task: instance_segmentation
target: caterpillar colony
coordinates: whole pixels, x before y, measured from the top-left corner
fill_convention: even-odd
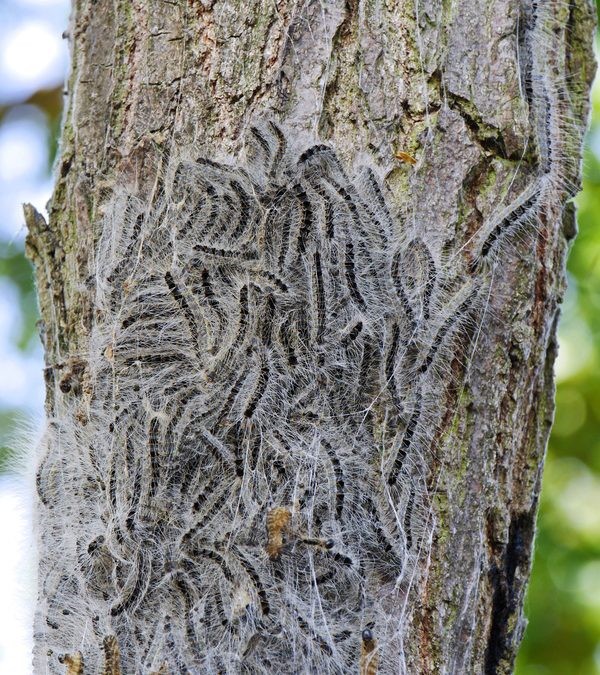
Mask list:
[[[467,352],[483,322],[494,269],[515,237],[535,240],[536,226],[548,205],[567,198],[571,134],[568,97],[557,73],[552,2],[538,2],[525,28],[529,60],[522,64],[524,88],[534,123],[539,175],[513,203],[486,222],[469,243],[469,258],[446,259],[429,241],[408,234],[394,209],[376,165],[344,166],[332,146],[315,138],[298,138],[271,117],[256,121],[245,135],[245,151],[234,164],[172,153],[159,194],[151,200],[122,189],[106,204],[103,234],[96,250],[96,315],[86,366],[92,394],[85,417],[65,393],[60,416],[50,420],[37,469],[38,517],[43,556],[39,564],[39,601],[35,626],[35,673],[406,673],[403,644],[407,613],[434,528],[427,487],[428,467],[440,419],[439,397],[453,352]]]

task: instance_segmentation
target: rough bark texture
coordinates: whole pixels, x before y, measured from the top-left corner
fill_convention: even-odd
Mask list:
[[[49,225],[29,208],[26,212],[29,228],[28,251],[36,267],[46,359],[47,411],[53,417],[65,397],[86,396],[85,361],[94,311],[94,257],[102,223],[100,207],[116,185],[128,184],[150,191],[171,147],[194,143],[208,158],[218,150],[236,151],[243,127],[266,110],[277,115],[293,129],[309,131],[334,144],[346,161],[365,151],[383,168],[395,203],[413,230],[446,252],[460,251],[494,211],[514,200],[535,179],[538,161],[526,88],[519,86],[527,53],[519,53],[522,26],[534,8],[525,0],[483,0],[403,2],[200,2],[76,0],[70,34],[73,64]],[[429,468],[436,527],[405,645],[408,673],[510,673],[523,631],[522,603],[529,572],[544,452],[553,415],[553,364],[556,354],[555,330],[565,281],[564,265],[568,242],[575,234],[573,206],[545,215],[535,247],[515,248],[496,269],[488,311],[469,370],[468,384],[442,392],[447,413],[436,438],[437,458]],[[594,64],[590,45],[595,21],[588,0],[576,0],[570,4],[550,3],[556,18],[556,74],[569,94],[573,121],[572,146],[565,149],[577,166],[566,178],[578,184],[578,158]],[[395,160],[399,151],[416,157],[416,165]],[[452,371],[463,373],[465,355],[457,354]]]

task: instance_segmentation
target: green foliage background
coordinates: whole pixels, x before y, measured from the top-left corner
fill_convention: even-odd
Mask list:
[[[593,92],[593,116],[584,161],[584,189],[577,199],[580,234],[574,244],[568,263],[569,285],[559,332],[561,351],[557,368],[557,412],[545,469],[533,574],[526,602],[529,624],[518,661],[516,675],[583,675],[600,674],[600,369],[600,151],[600,86],[597,82]],[[22,320],[13,337],[16,346],[24,352],[36,348],[35,325],[37,313],[30,268],[23,255],[22,244],[0,239],[0,281],[9,280],[17,292]],[[0,108],[0,128],[9,110],[28,103],[44,111],[51,154],[55,151],[62,96],[60,90],[39,91],[28,99]],[[0,471],[5,465],[9,433],[20,411],[0,407]]]

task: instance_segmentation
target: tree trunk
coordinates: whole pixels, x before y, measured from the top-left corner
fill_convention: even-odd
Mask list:
[[[48,431],[38,464],[39,600],[35,626],[35,672],[218,672],[510,673],[524,627],[522,604],[529,572],[542,465],[553,412],[553,366],[566,251],[576,229],[570,197],[579,183],[581,144],[592,72],[593,11],[587,0],[468,0],[450,2],[187,2],[76,0],[70,34],[73,64],[49,224],[27,205],[28,251],[36,269],[46,361]]]

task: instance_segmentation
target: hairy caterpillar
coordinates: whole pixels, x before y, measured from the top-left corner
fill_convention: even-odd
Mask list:
[[[535,2],[523,13],[525,53],[528,57],[521,63],[524,94],[529,104],[534,128],[537,159],[537,175],[525,189],[507,206],[492,215],[477,234],[474,244],[474,265],[497,261],[501,249],[520,237],[531,243],[532,235],[544,236],[544,217],[550,204],[562,204],[566,198],[574,196],[577,189],[572,177],[578,174],[579,151],[573,145],[578,137],[577,123],[570,108],[568,90],[564,79],[566,71],[564,45],[557,37],[564,29],[559,19],[561,2]]]
[[[482,319],[491,277],[443,257],[434,245],[404,228],[374,167],[347,168],[332,147],[315,138],[294,139],[289,130],[270,120],[254,124],[247,134],[245,158],[232,165],[173,156],[162,182],[161,198],[151,205],[124,190],[110,201],[96,259],[97,311],[87,362],[93,394],[84,424],[76,425],[70,388],[62,392],[64,413],[47,432],[50,451],[38,468],[38,485],[45,536],[60,537],[61,549],[48,550],[40,565],[44,599],[37,618],[40,641],[56,655],[81,644],[87,667],[99,669],[104,635],[116,635],[124,673],[144,664],[149,671],[247,672],[396,672],[406,670],[402,646],[405,612],[433,526],[426,479],[440,421],[440,397],[450,358],[463,350]],[[507,241],[536,221],[563,173],[555,159],[564,131],[550,113],[560,93],[544,64],[545,9],[535,9],[530,86],[537,109],[540,176],[502,213],[489,219],[470,245],[473,260],[498,262]],[[39,667],[58,672],[57,660],[41,647],[36,656]],[[59,504],[73,505],[77,528],[69,529]],[[77,617],[95,616],[93,626],[77,626]]]
[[[60,427],[50,440],[63,450],[83,441],[91,452],[80,465],[68,468],[61,453],[40,468],[39,488],[45,504],[76,484],[81,471],[99,476],[81,496],[85,531],[73,536],[73,551],[102,549],[106,583],[97,588],[89,560],[77,558],[74,575],[49,590],[49,642],[60,641],[62,623],[52,608],[61,606],[65,583],[99,619],[86,641],[117,634],[123,668],[142,662],[155,669],[189,663],[199,671],[235,667],[234,654],[243,653],[248,668],[265,673],[275,658],[291,672],[300,669],[341,672],[364,662],[365,672],[392,667],[398,660],[397,631],[375,589],[386,587],[399,606],[416,568],[427,506],[425,471],[436,364],[453,342],[449,316],[478,307],[479,285],[464,273],[442,284],[426,242],[410,240],[401,259],[388,253],[403,243],[377,175],[369,167],[351,178],[331,148],[320,144],[298,153],[283,129],[270,121],[250,130],[247,157],[259,157],[269,176],[256,175],[256,168],[180,161],[164,176],[163,201],[152,210],[131,198],[115,198],[129,207],[106,217],[117,220],[97,249],[98,304],[104,318],[95,325],[89,359],[90,378],[97,390],[85,425],[72,437]],[[208,223],[203,204],[198,185],[226,211],[210,216],[230,223],[239,240],[259,242],[250,253]],[[378,633],[377,655],[366,658],[361,629],[366,614]],[[149,616],[145,636],[125,636],[132,616]],[[126,268],[113,260],[117,248],[139,252],[137,263]],[[429,320],[432,305],[445,305],[450,309],[438,319]],[[291,637],[301,635],[306,646],[299,650]],[[188,200],[183,185],[193,185],[194,197]],[[409,283],[398,295],[398,280]],[[113,289],[118,269],[120,290]]]

